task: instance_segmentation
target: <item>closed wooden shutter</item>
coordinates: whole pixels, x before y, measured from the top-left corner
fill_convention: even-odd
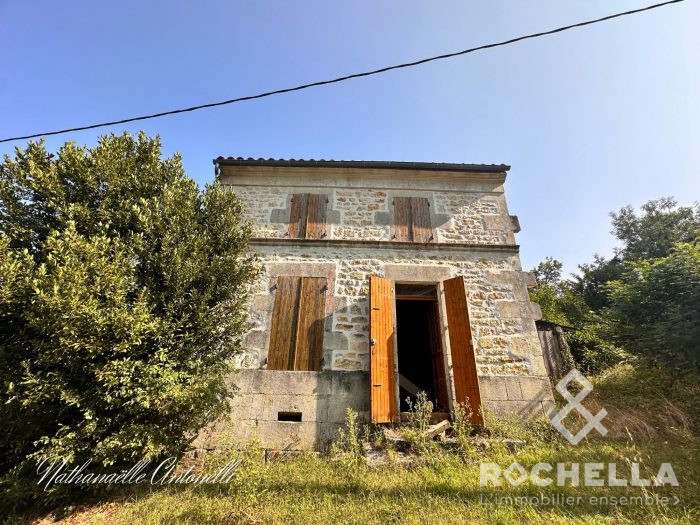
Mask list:
[[[306,238],[307,219],[308,207],[308,194],[293,194],[291,201],[290,220],[288,233],[290,238]]]
[[[462,276],[443,281],[446,312],[456,398],[456,403],[467,403],[471,410],[471,423],[478,425],[483,425],[483,419],[479,386],[466,297],[466,292]]]
[[[268,349],[267,370],[297,370],[316,371],[320,370],[323,347],[323,339],[325,307],[326,278],[281,276],[277,280],[277,287],[271,325],[270,341]]]
[[[392,281],[372,275],[370,281],[370,382],[371,422],[376,423],[397,422],[396,397],[396,383],[394,365],[394,340],[395,336],[394,321],[394,297]]]
[[[278,276],[271,326],[270,343],[269,342],[267,368],[273,370],[292,370],[294,366],[295,343],[296,339],[299,298],[299,293],[301,286],[301,278],[293,276]]]
[[[291,201],[290,220],[288,232],[290,238],[311,239],[318,239],[323,238],[326,234],[326,216],[328,199],[326,195],[314,194],[293,194]]]
[[[398,241],[409,241],[425,243],[430,242],[433,236],[430,218],[429,199],[420,197],[395,197],[393,201],[394,203],[394,239]]]
[[[309,371],[320,370],[320,366],[322,355],[325,310],[325,300],[326,278],[319,278],[309,277],[302,278],[299,296],[298,317],[296,327],[294,370]]]
[[[412,226],[413,236],[412,240],[415,242],[426,243],[432,241],[432,232],[430,216],[429,201],[427,198],[412,197],[411,200]]]
[[[328,200],[326,195],[311,194],[307,195],[308,203],[306,234],[305,238],[310,239],[319,239],[325,237],[326,233],[326,218],[327,202]]]
[[[393,199],[394,207],[394,239],[398,241],[412,241],[412,235],[411,198],[409,197],[396,197]]]

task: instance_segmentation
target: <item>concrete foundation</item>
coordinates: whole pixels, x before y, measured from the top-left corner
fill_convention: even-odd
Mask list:
[[[222,432],[235,441],[246,442],[256,439],[265,448],[280,450],[323,450],[338,437],[338,429],[344,425],[347,408],[351,408],[359,414],[361,423],[367,422],[369,403],[369,392],[368,373],[333,371],[309,372],[265,370],[248,370],[237,371],[230,379],[231,385],[237,389],[237,394],[232,404],[231,423],[219,425],[202,436],[196,445],[200,448],[216,448]],[[300,421],[279,421],[285,418],[290,419],[298,417]]]

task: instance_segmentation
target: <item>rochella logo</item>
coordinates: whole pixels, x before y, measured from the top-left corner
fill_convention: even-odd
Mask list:
[[[583,474],[583,486],[634,486],[638,487],[670,485],[678,487],[678,482],[674,471],[670,463],[661,463],[657,475],[650,479],[641,477],[639,463],[630,463],[630,477],[619,477],[616,463],[584,463],[582,468],[580,463],[557,463],[556,467],[548,463],[537,463],[529,471],[516,461],[503,471],[498,464],[481,462],[480,467],[480,486],[486,486],[490,484],[497,486],[502,486],[501,480],[507,481],[510,485],[517,486],[529,478],[535,485],[542,487],[547,486],[553,483],[558,486],[564,486],[568,483],[575,487],[579,486],[581,474]],[[556,475],[544,475],[556,471]]]
[[[573,486],[579,486],[581,470],[583,473],[583,486],[590,486],[637,486],[641,487],[666,485],[679,486],[673,469],[670,463],[662,463],[656,476],[648,479],[640,477],[640,464],[630,463],[630,478],[619,478],[616,463],[593,462],[581,464],[575,463],[557,463],[556,466],[546,463],[537,463],[529,471],[517,462],[513,463],[504,470],[496,463],[482,463],[480,465],[480,486],[490,485],[501,486],[501,478],[512,485],[517,486],[529,478],[535,485],[543,487],[554,483],[559,486],[564,486],[568,482]],[[594,427],[602,436],[606,435],[608,431],[601,421],[608,413],[603,408],[594,416],[580,402],[593,390],[593,386],[577,369],[573,369],[559,381],[555,388],[567,401],[567,405],[552,417],[551,424],[573,445],[577,445]],[[574,435],[562,422],[574,409],[588,422]],[[575,380],[583,388],[575,395],[568,391],[568,387]],[[543,475],[556,471],[556,476]],[[607,466],[607,476],[604,474]]]
[[[552,425],[573,445],[577,445],[594,427],[601,435],[605,436],[608,432],[605,426],[602,425],[601,420],[607,415],[607,411],[603,408],[594,416],[580,403],[593,389],[593,385],[576,369],[572,369],[566,376],[559,381],[555,388],[568,402],[551,420]],[[563,420],[567,417],[572,410],[576,410],[587,422],[585,426],[575,435],[563,424]],[[575,380],[583,387],[575,396],[570,393],[567,386]]]

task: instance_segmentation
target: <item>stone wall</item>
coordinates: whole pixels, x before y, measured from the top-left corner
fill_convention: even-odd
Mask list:
[[[240,366],[255,368],[265,367],[273,302],[273,288],[277,275],[323,276],[327,278],[329,289],[326,301],[327,316],[325,321],[323,370],[368,370],[368,278],[372,274],[406,282],[437,282],[456,276],[464,276],[479,375],[525,375],[546,376],[541,349],[534,322],[540,315],[539,308],[528,300],[527,287],[530,277],[519,270],[518,255],[511,250],[477,252],[469,254],[437,248],[422,250],[329,246],[310,248],[302,242],[284,245],[255,245],[266,270],[252,290],[253,325],[246,339],[246,354],[241,357]]]
[[[393,208],[392,201],[394,196],[426,197],[430,203],[435,243],[504,244],[514,245],[514,225],[509,214],[500,184],[468,183],[459,185],[441,180],[404,185],[391,178],[363,182],[366,187],[356,187],[357,183],[318,180],[312,187],[306,177],[284,177],[282,181],[277,178],[260,176],[250,180],[225,175],[220,181],[238,194],[245,204],[253,226],[253,236],[261,238],[287,238],[291,194],[300,193],[320,193],[328,195],[328,239],[392,241]]]
[[[272,211],[287,208],[289,190],[266,186],[250,186],[237,188],[236,187],[235,191],[245,205],[246,215],[253,227],[253,237],[283,238],[287,230],[287,225],[281,220],[271,220]]]
[[[238,364],[243,369],[230,379],[240,390],[233,409],[235,438],[246,440],[257,437],[269,448],[320,449],[333,439],[348,407],[355,409],[366,422],[369,408],[369,275],[375,275],[403,282],[438,283],[458,275],[464,278],[483,405],[487,412],[529,413],[550,409],[553,401],[534,320],[541,318],[539,308],[528,300],[527,286],[535,283],[530,275],[522,271],[514,235],[519,227],[517,219],[509,215],[503,191],[504,173],[431,173],[357,169],[312,169],[221,166],[220,182],[232,188],[244,202],[255,233],[251,248],[258,253],[265,271],[251,289],[250,326]],[[281,275],[325,277],[327,285],[321,372],[290,372],[266,370],[276,278]],[[434,239],[426,244],[392,242],[393,216],[392,199],[397,196],[423,197],[429,200]],[[328,194],[327,236],[318,240],[293,240],[286,235],[293,193]],[[280,412],[301,412],[301,422],[278,421]],[[450,356],[446,353],[449,382],[453,385]]]

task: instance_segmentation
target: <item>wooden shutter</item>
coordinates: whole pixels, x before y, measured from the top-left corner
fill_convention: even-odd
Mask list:
[[[371,411],[371,422],[376,423],[397,422],[396,397],[396,383],[394,365],[394,340],[395,336],[394,321],[394,297],[392,281],[372,275],[370,279],[370,393]]]
[[[430,242],[433,236],[430,218],[429,199],[420,197],[395,197],[393,201],[394,203],[394,239],[400,241],[410,241],[424,243]]]
[[[291,201],[290,219],[289,228],[289,238],[306,238],[308,203],[308,194],[293,194]]]
[[[319,239],[325,236],[326,221],[327,199],[327,195],[309,194],[307,197],[307,204],[308,208],[306,230],[306,234],[305,238],[310,239]]]
[[[446,312],[455,387],[456,403],[466,403],[467,401],[472,413],[471,422],[477,425],[483,425],[483,418],[481,408],[481,402],[477,372],[465,290],[463,276],[447,279],[443,282]]]
[[[427,198],[412,197],[411,201],[412,227],[413,236],[412,240],[415,242],[426,243],[432,241],[432,232],[430,216],[429,201]]]
[[[412,241],[412,226],[411,201],[410,197],[396,197],[393,199],[394,207],[394,239],[398,241]]]
[[[292,370],[294,366],[295,343],[296,339],[299,296],[299,291],[301,287],[301,278],[292,276],[279,276],[277,280],[277,287],[271,325],[270,341],[268,351],[267,369],[274,370]]]
[[[268,351],[267,370],[297,370],[316,371],[320,370],[323,346],[323,335],[324,327],[326,278],[280,276],[277,280],[277,287],[271,325],[270,341]]]
[[[296,327],[295,356],[293,370],[310,371],[319,371],[322,355],[325,308],[325,302],[326,278],[307,277],[301,279],[301,284],[299,296],[298,317]]]
[[[311,239],[319,239],[325,236],[326,223],[327,199],[327,195],[310,194],[306,193],[304,194],[293,194],[291,202],[290,219],[288,234],[290,238]]]

